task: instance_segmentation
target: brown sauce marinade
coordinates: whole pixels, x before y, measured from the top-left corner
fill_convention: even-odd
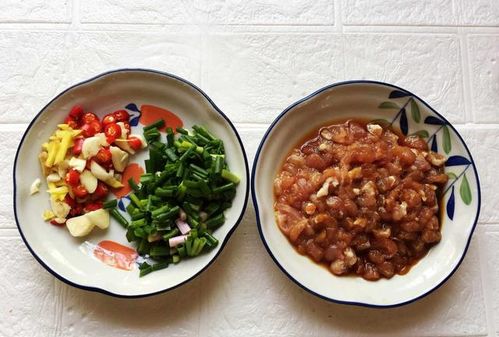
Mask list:
[[[441,240],[438,199],[441,189],[447,181],[447,176],[444,172],[445,157],[429,150],[425,141],[417,136],[404,136],[392,129],[360,120],[349,120],[343,123],[321,127],[293,148],[283,163],[274,181],[275,211],[278,226],[298,252],[325,266],[335,275],[358,275],[367,280],[377,280],[381,278],[390,278],[395,274],[404,274],[427,253],[430,248]]]

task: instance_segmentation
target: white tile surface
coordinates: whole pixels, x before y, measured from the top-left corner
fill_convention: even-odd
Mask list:
[[[378,0],[258,1],[149,1],[87,0],[21,1],[5,0],[0,2],[0,253],[4,257],[0,273],[0,336],[261,336],[499,336],[499,288],[498,284],[499,198],[495,189],[499,156],[499,0],[382,1]],[[477,234],[461,267],[450,281],[425,299],[401,308],[376,310],[332,304],[311,296],[293,283],[275,266],[258,237],[253,207],[249,206],[241,225],[216,263],[194,281],[172,292],[146,299],[122,300],[74,289],[56,280],[33,259],[20,239],[13,220],[11,175],[14,153],[27,122],[55,95],[68,86],[104,71],[121,67],[148,67],[177,74],[201,86],[237,125],[251,164],[261,139],[270,122],[289,104],[323,86],[340,80],[366,78],[398,84],[416,93],[455,123],[470,147],[479,171],[482,189],[482,210]]]
[[[452,0],[420,0],[398,1],[370,0],[340,0],[344,11],[343,16],[344,24],[353,25],[451,25],[456,23],[457,19]]]
[[[0,184],[1,188],[0,199],[0,230],[3,228],[15,228],[15,223],[13,211],[13,199],[12,195],[13,191],[12,175],[14,158],[17,147],[26,128],[26,125],[0,125]]]
[[[394,1],[372,0],[340,0],[344,10],[343,17],[343,23],[347,25],[388,25],[401,26],[405,25],[424,26],[460,25],[469,26],[493,26],[499,24],[499,3],[495,0],[418,0]]]
[[[69,86],[108,70],[127,67],[151,68],[171,72],[194,82],[199,82],[200,66],[200,37],[195,35],[172,33],[163,34],[142,32],[88,32],[84,33],[64,32],[50,32],[0,31],[0,54],[5,55],[9,53],[10,57],[0,64],[0,122],[28,122],[50,99]]]
[[[353,34],[345,36],[345,68],[348,78],[381,80],[399,85],[413,92],[423,99],[452,122],[465,122],[465,117],[461,62],[459,43],[456,36],[450,35],[440,35],[436,36],[401,34]]]
[[[344,70],[342,53],[343,39],[340,35],[320,34],[258,34],[218,34],[208,36],[206,55],[204,59],[202,79],[203,87],[225,113],[235,120],[243,122],[270,122],[287,106],[323,86],[342,79]]]
[[[125,2],[117,0],[90,0],[82,2],[81,9],[82,22],[101,23],[124,23],[169,24],[173,23],[218,24],[264,24],[268,25],[285,24],[330,24],[334,21],[333,1],[321,0],[311,2],[304,0],[293,0],[284,2],[276,0],[247,1],[237,0],[221,1],[223,0],[183,1],[176,0],[167,2],[142,0]]]
[[[201,278],[179,288],[175,291],[149,298],[133,300],[119,299],[95,293],[91,293],[70,287],[58,281],[58,286],[61,290],[61,306],[59,336],[73,336],[77,337],[84,336],[92,337],[111,336],[133,337],[138,336],[199,336],[199,316],[200,301],[199,292],[203,287]]]
[[[203,68],[203,86],[224,111],[231,117],[244,122],[270,122],[286,107],[293,102],[311,93],[322,86],[346,79],[369,79],[385,81],[400,85],[418,94],[439,111],[443,113],[453,122],[465,122],[465,115],[459,42],[455,36],[390,35],[382,34],[348,34],[343,36],[336,34],[258,34],[217,34],[209,37],[207,54]],[[316,51],[306,57],[312,49]]]
[[[470,59],[470,79],[474,117],[476,122],[499,123],[499,89],[499,35],[472,35],[468,37],[468,51]]]
[[[499,158],[499,131],[495,126],[473,126],[459,127],[458,130],[465,140],[473,156],[478,170],[481,186],[482,198],[482,202],[480,218],[480,222],[487,223],[499,223],[499,215],[497,211],[497,205],[499,205],[499,196],[496,191],[494,182],[497,176],[497,158]]]
[[[0,3],[0,22],[48,22],[52,23],[69,22],[71,21],[71,0],[53,0],[49,1],[39,0],[27,0],[23,1],[11,0],[2,0]]]
[[[492,310],[492,314],[490,318],[492,320],[495,327],[495,332],[498,337],[499,335],[499,284],[497,281],[499,278],[499,270],[497,267],[497,261],[496,252],[499,245],[499,227],[495,226],[495,227],[484,229],[484,233],[480,241],[483,246],[483,255],[485,271],[484,273],[489,292],[488,304]]]
[[[0,319],[0,336],[23,336],[42,337],[56,334],[55,333],[60,307],[60,293],[56,291],[54,278],[35,261],[25,247],[22,241],[14,232],[15,236],[5,236],[5,231],[0,231],[0,253],[3,258],[0,267],[1,283],[0,290],[0,315],[4,318]]]
[[[455,4],[454,4],[459,16],[458,22],[464,25],[475,26],[495,26],[499,25],[499,2],[495,0],[476,0],[472,1],[464,0],[454,0]]]

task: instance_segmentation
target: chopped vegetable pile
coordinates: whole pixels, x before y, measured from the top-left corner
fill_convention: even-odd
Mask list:
[[[201,126],[194,126],[192,132],[182,128],[176,128],[176,136],[171,128],[166,128],[166,142],[162,142],[159,130],[165,126],[163,119],[144,127],[144,137],[149,145],[149,159],[145,160],[146,173],[141,176],[139,185],[131,177],[129,184],[133,191],[129,196],[131,202],[126,208],[130,222],[115,208],[117,201],[111,201],[105,205],[115,219],[127,229],[126,236],[129,242],[136,242],[139,254],[147,258],[149,262],[145,262],[140,265],[140,276],[167,267],[169,263],[177,263],[187,257],[194,257],[217,246],[218,241],[212,234],[214,230],[223,224],[225,220],[224,211],[231,206],[236,193],[236,187],[240,179],[228,170],[223,142]]]
[[[81,106],[77,105],[71,109],[65,120],[43,145],[39,157],[42,172],[46,179],[50,196],[51,209],[44,212],[42,216],[45,221],[49,221],[55,225],[62,226],[66,225],[71,235],[78,237],[88,235],[95,226],[105,229],[109,226],[109,213],[103,209],[103,201],[107,197],[110,188],[122,188],[121,175],[128,163],[129,155],[146,146],[145,140],[140,136],[130,135],[129,114],[124,109],[105,115],[101,122],[93,112],[85,112]],[[32,183],[30,194],[38,193],[41,182],[39,178]]]

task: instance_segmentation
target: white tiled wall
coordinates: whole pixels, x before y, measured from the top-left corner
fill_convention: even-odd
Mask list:
[[[499,196],[496,185],[499,162],[499,0],[411,0],[407,1],[351,0],[168,1],[124,0],[2,0],[0,4],[0,251],[0,336],[383,336],[499,336]],[[198,278],[175,291],[151,298],[136,300],[117,299],[72,288],[55,279],[34,260],[21,241],[13,220],[11,171],[14,153],[22,133],[33,116],[55,95],[68,86],[104,71],[121,67],[147,67],[175,73],[201,86],[237,125],[251,161],[267,126],[287,105],[327,84],[346,79],[373,79],[391,82],[413,91],[426,100],[455,124],[469,145],[480,172],[483,200],[480,222],[467,257],[453,278],[433,294],[411,305],[390,310],[376,310],[332,304],[311,296],[292,283],[279,271],[263,248],[256,229],[253,206],[249,206],[243,221],[217,262]]]

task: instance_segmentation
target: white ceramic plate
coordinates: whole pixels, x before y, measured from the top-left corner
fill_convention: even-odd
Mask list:
[[[48,271],[66,283],[84,289],[122,297],[137,297],[151,295],[171,289],[190,280],[207,268],[219,254],[240,221],[247,205],[249,185],[247,160],[243,146],[237,131],[230,121],[201,90],[189,82],[172,75],[151,70],[123,69],[103,74],[65,90],[44,107],[30,124],[22,139],[17,152],[14,167],[14,208],[17,224],[22,237],[32,254]],[[92,111],[101,117],[105,114],[122,108],[148,104],[167,109],[177,114],[188,129],[194,124],[204,125],[223,140],[230,169],[241,178],[232,207],[226,211],[226,223],[213,233],[219,240],[219,245],[210,252],[193,259],[187,260],[139,279],[138,270],[126,271],[113,268],[82,252],[81,245],[85,240],[95,244],[102,240],[111,240],[130,246],[125,237],[125,231],[114,219],[107,231],[94,229],[91,235],[83,239],[73,238],[65,228],[57,227],[44,222],[41,217],[43,210],[49,208],[49,200],[44,183],[40,193],[29,197],[30,184],[38,177],[42,178],[37,158],[42,144],[64,119],[71,107],[76,104],[84,105],[85,111]],[[131,160],[143,166],[143,160],[148,156],[147,151],[143,151]],[[131,133],[142,133],[140,123]],[[138,113],[133,109],[128,111],[133,115]]]
[[[277,117],[267,131],[256,154],[252,172],[252,193],[260,235],[270,255],[285,274],[301,287],[318,296],[328,300],[349,304],[383,307],[395,306],[411,302],[426,295],[440,286],[454,273],[464,257],[479,215],[480,203],[480,190],[477,172],[470,153],[462,138],[448,121],[415,95],[401,88],[389,84],[370,81],[351,81],[328,86],[293,104]],[[447,157],[446,172],[456,174],[449,180],[444,197],[444,212],[441,242],[430,250],[427,256],[414,266],[406,276],[395,275],[391,280],[382,279],[376,282],[370,282],[358,277],[336,277],[323,267],[314,263],[308,258],[297,253],[279,229],[274,218],[273,180],[289,150],[311,131],[330,122],[344,120],[350,118],[385,119],[406,133],[419,132],[426,136],[432,149]]]

